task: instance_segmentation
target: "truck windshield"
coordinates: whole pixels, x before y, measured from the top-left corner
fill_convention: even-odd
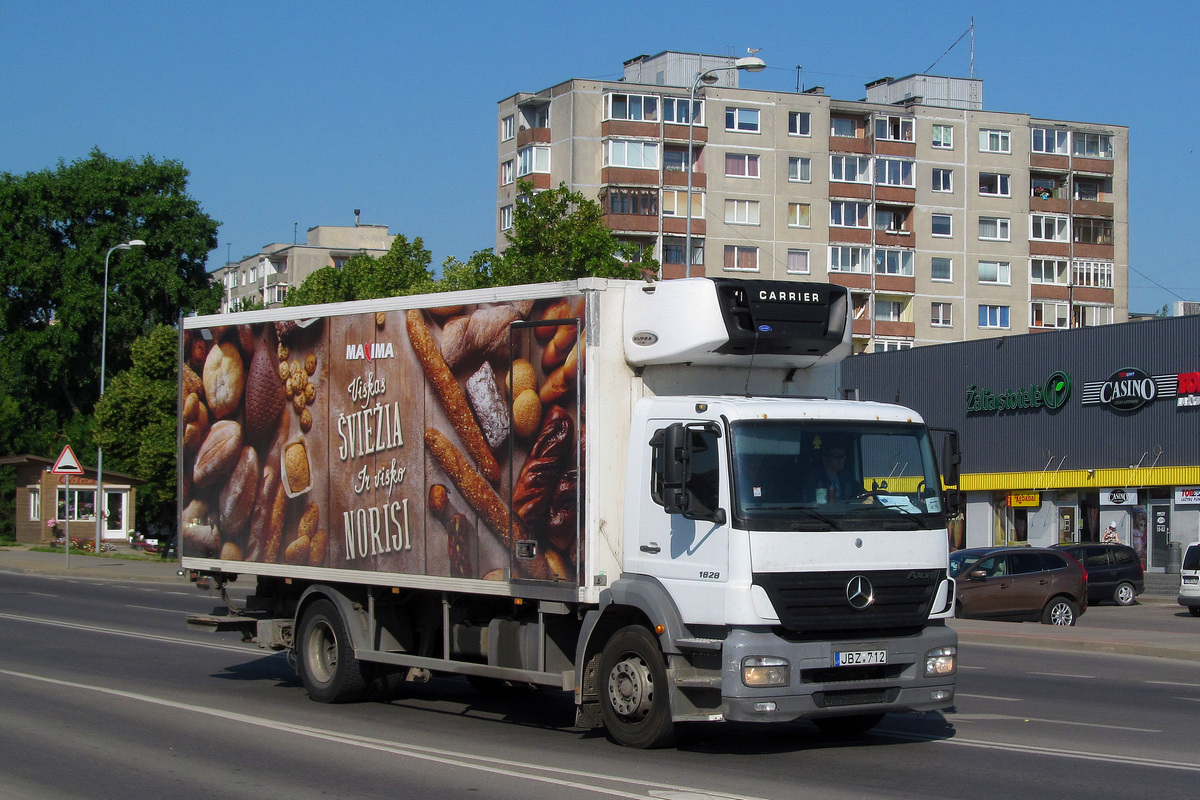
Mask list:
[[[912,530],[944,527],[939,479],[926,428],[916,425],[890,423],[747,420],[731,424],[735,524],[746,529],[777,531],[882,530]]]

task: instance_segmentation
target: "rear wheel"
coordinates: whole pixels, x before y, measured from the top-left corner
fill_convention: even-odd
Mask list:
[[[344,624],[334,604],[327,600],[317,600],[305,611],[299,628],[296,648],[297,668],[305,688],[312,699],[324,703],[354,702],[362,698],[367,686],[363,665],[356,659]]]
[[[1045,607],[1042,617],[1042,623],[1047,624],[1065,626],[1074,626],[1078,615],[1078,607],[1074,602],[1065,597],[1055,597]]]
[[[599,674],[602,718],[608,732],[618,744],[636,748],[652,748],[666,746],[674,740],[675,732],[670,710],[669,691],[664,658],[657,641],[646,628],[634,625],[618,630],[606,644],[601,655]]]
[[[1134,586],[1128,582],[1122,582],[1115,588],[1113,596],[1114,602],[1121,606],[1128,606],[1133,605],[1136,599],[1136,592]]]
[[[884,717],[884,713],[876,713],[839,717],[817,718],[812,721],[823,732],[832,736],[842,737],[858,735],[867,732],[876,726]]]
[[[1191,615],[1195,616],[1200,617],[1200,606],[1189,606],[1188,609]]]

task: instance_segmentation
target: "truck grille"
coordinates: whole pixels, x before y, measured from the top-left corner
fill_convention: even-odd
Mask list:
[[[794,633],[843,631],[850,632],[881,631],[922,627],[927,619],[936,588],[945,577],[943,570],[888,570],[863,572],[792,573],[759,573],[754,575],[754,584],[762,587],[771,601],[783,627]],[[874,599],[866,608],[859,610],[851,605],[846,587],[857,577],[867,578],[873,590]]]

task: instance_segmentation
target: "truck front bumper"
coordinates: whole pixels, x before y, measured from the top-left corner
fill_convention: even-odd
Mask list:
[[[926,676],[926,662],[932,653],[953,652],[956,666],[957,634],[944,624],[935,624],[912,636],[801,642],[788,641],[769,631],[744,630],[732,632],[722,645],[722,716],[727,720],[777,722],[797,719],[861,714],[948,709],[954,703],[956,668],[948,673]],[[749,660],[785,661],[788,666],[787,685],[747,686],[743,678],[743,666]],[[834,659],[837,653],[871,654],[859,658],[877,658],[881,651],[885,654],[883,662],[840,667]]]

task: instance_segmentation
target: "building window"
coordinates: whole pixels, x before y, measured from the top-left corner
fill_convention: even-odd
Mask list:
[[[677,148],[668,146],[664,148],[663,154],[664,170],[670,172],[686,172],[689,168],[689,155],[686,148]]]
[[[1001,328],[1005,329],[1009,328],[1009,307],[1005,306],[989,305],[979,305],[978,310],[978,323],[980,328]]]
[[[517,154],[517,176],[521,177],[533,173],[550,173],[550,148],[543,146],[533,146],[520,149]]]
[[[1068,131],[1060,129],[1036,127],[1031,129],[1031,151],[1037,153],[1060,155],[1068,155]]]
[[[30,499],[29,518],[32,521],[37,521],[41,519],[41,509],[40,486],[28,486]]]
[[[1031,240],[1062,242],[1068,242],[1068,230],[1069,218],[1048,215],[1030,214],[1030,236]]]
[[[889,234],[906,235],[907,231],[905,225],[908,215],[907,210],[899,208],[891,208],[882,206],[876,209],[875,218],[876,216],[875,229]]]
[[[851,246],[839,246],[835,245],[829,247],[829,272],[860,273],[868,274],[870,270],[870,248]]]
[[[793,111],[789,113],[789,135],[800,136],[811,136],[810,121],[810,112],[803,112]]]
[[[937,192],[953,192],[953,170],[944,168],[932,168],[932,191]]]
[[[931,235],[935,237],[952,237],[952,219],[951,215],[941,214],[933,214],[931,217]]]
[[[1011,197],[1010,184],[1010,176],[1007,174],[991,173],[980,173],[979,184],[979,195],[986,195],[1004,197]]]
[[[789,157],[789,181],[794,182],[811,182],[811,159],[806,157]]]
[[[980,152],[1004,153],[1011,153],[1011,143],[1010,132],[1006,130],[986,129],[981,129],[979,133],[979,146]]]
[[[1086,201],[1107,201],[1111,190],[1111,178],[1107,179],[1075,178],[1074,183],[1074,199]]]
[[[788,203],[788,227],[808,228],[811,227],[810,212],[810,204],[806,203]]]
[[[1090,244],[1113,245],[1113,221],[1109,219],[1076,217],[1073,221],[1073,239],[1075,243]]]
[[[933,302],[931,305],[931,326],[936,327],[952,327],[952,304],[948,302]]]
[[[332,267],[340,270],[344,268],[350,257],[346,255],[330,255]]]
[[[932,127],[932,147],[938,149],[953,149],[953,125],[935,124]]]
[[[877,158],[876,180],[879,185],[910,187],[914,186],[913,170],[914,162],[907,160],[888,158]]]
[[[759,178],[759,155],[749,154],[727,153],[725,157],[725,176],[730,177]]]
[[[834,181],[862,183],[871,183],[871,163],[870,158],[866,157],[843,155],[833,155],[830,162],[831,166],[830,179]]]
[[[1045,328],[1069,328],[1069,304],[1049,302],[1031,302],[1030,327]]]
[[[725,245],[724,250],[724,269],[739,271],[758,271],[758,247],[749,246]]]
[[[1086,327],[1113,324],[1113,308],[1110,306],[1094,306],[1085,305],[1076,307],[1076,314],[1077,324]]]
[[[1010,262],[988,261],[981,261],[978,263],[979,273],[979,282],[982,284],[992,284],[1011,285],[1011,267]]]
[[[621,167],[645,169],[658,169],[658,162],[659,144],[656,142],[614,139],[604,142],[604,167]]]
[[[703,125],[702,102],[698,100],[693,102],[686,98],[664,97],[662,101],[664,122],[678,124],[684,124]],[[691,113],[689,116],[689,103],[691,107]]]
[[[952,281],[952,259],[945,257],[932,257],[930,269],[931,280],[936,281]]]
[[[513,226],[513,215],[514,207],[512,204],[501,207],[500,212],[500,230],[510,230]]]
[[[515,137],[515,116],[510,115],[503,118],[501,122],[501,141],[508,141]]]
[[[726,107],[726,122],[725,127],[727,131],[736,132],[759,132],[759,109],[732,107]]]
[[[501,185],[508,185],[514,182],[514,162],[511,160],[507,160],[501,164]]]
[[[979,217],[978,237],[980,240],[995,241],[1010,241],[1010,220],[1007,218],[989,217]]]
[[[809,274],[810,270],[809,261],[809,251],[805,249],[789,249],[787,252],[787,263],[786,268],[788,274]]]
[[[1073,132],[1072,137],[1072,151],[1074,156],[1113,159],[1112,135],[1091,133]]]
[[[912,277],[914,273],[914,254],[913,250],[885,249],[876,249],[875,258],[875,273],[881,275],[891,275]]]
[[[908,142],[913,142],[914,121],[912,117],[892,116],[877,116],[875,122],[875,136],[877,140],[903,141]]]
[[[830,121],[831,128],[830,135],[834,137],[853,138],[857,138],[857,132],[858,128],[857,119],[853,117],[831,116]]]
[[[642,95],[615,93],[611,93],[605,96],[605,119],[639,121],[658,121],[658,97],[651,95]]]
[[[844,227],[870,228],[870,203],[847,201],[832,201],[830,205],[831,213],[830,222],[831,226]]]
[[[1105,261],[1072,261],[1072,283],[1076,286],[1091,287],[1109,289],[1113,288],[1113,263]]]
[[[1030,283],[1039,284],[1067,285],[1067,262],[1063,260],[1039,259],[1031,259]]]
[[[904,303],[897,300],[886,300],[876,298],[874,304],[874,319],[878,321],[884,321],[897,322],[901,321]]]
[[[658,216],[658,192],[653,189],[609,188],[606,192],[606,208],[608,213],[633,215],[652,216]]]
[[[96,493],[95,489],[64,488],[57,488],[57,510],[56,517],[60,523],[64,520],[77,521],[95,521],[95,503]]]
[[[759,211],[760,205],[759,201],[727,199],[725,203],[725,212],[724,221],[729,224],[760,225]]]
[[[876,339],[873,343],[873,352],[879,353],[884,352],[890,352],[909,349],[912,349],[914,343],[910,340],[890,339]]]
[[[684,264],[685,240],[681,239],[665,239],[663,247],[663,263]],[[692,258],[691,265],[703,265],[703,245],[702,241],[693,240]]]
[[[664,190],[662,200],[662,213],[664,217],[685,217],[687,204],[687,190]],[[695,219],[703,219],[704,192],[693,191],[691,198],[691,216]]]

